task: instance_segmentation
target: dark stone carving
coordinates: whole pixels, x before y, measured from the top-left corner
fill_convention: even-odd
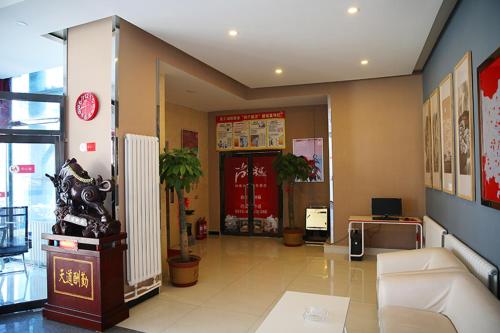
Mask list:
[[[96,178],[91,178],[88,173],[78,164],[76,158],[65,161],[58,174],[53,176],[45,174],[53,183],[57,192],[57,207],[55,211],[57,222],[52,228],[53,233],[65,235],[95,238],[99,238],[120,233],[120,222],[112,219],[109,213],[104,206],[104,201],[108,192],[112,190],[113,185],[111,180],[103,180],[100,175]]]

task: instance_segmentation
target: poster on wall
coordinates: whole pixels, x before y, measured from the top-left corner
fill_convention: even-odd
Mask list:
[[[245,149],[249,147],[249,122],[245,121],[241,121],[233,123],[233,148],[237,150],[240,149]]]
[[[216,125],[217,151],[244,150],[254,150],[281,149],[285,149],[285,113],[281,111],[279,112],[269,112],[249,114],[229,115],[220,116],[216,117]]]
[[[223,123],[217,123],[216,130],[217,150],[231,150],[233,146],[232,147],[233,137],[232,138],[233,130],[233,124],[230,122],[227,122]]]
[[[423,105],[423,125],[424,147],[424,183],[427,188],[432,188],[432,144],[431,121],[429,104],[429,100],[426,100]]]
[[[313,167],[313,171],[308,178],[307,182],[324,182],[323,152],[323,138],[307,138],[303,139],[293,139],[293,154],[297,156],[302,156],[306,158],[309,164]]]
[[[477,75],[478,79],[479,115],[480,142],[481,170],[481,200],[482,204],[500,210],[500,47],[487,59],[479,66]]]
[[[467,200],[474,201],[475,197],[474,160],[474,138],[472,88],[471,53],[467,52],[454,68],[453,79],[453,83],[454,87],[453,91],[454,103],[453,103],[455,112],[454,116],[455,134],[456,140],[455,147],[457,175],[456,192],[457,196]]]
[[[432,93],[430,97],[430,108],[431,120],[432,142],[432,187],[437,190],[442,190],[441,167],[441,129],[439,103],[439,93],[437,88]]]
[[[181,147],[184,148],[188,148],[192,150],[198,155],[199,150],[198,143],[198,132],[184,129],[182,129],[181,132]]]
[[[450,194],[454,194],[455,190],[455,181],[454,160],[455,156],[454,151],[454,134],[453,125],[452,102],[452,77],[449,73],[441,82],[439,88],[440,111],[441,125],[441,157],[442,179],[443,191]]]

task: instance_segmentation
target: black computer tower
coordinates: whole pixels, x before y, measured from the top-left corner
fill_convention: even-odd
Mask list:
[[[364,258],[362,257],[352,256],[353,255],[360,255],[362,252],[362,235],[360,231],[361,230],[354,229],[353,231],[352,229],[350,236],[351,240],[351,260],[360,261]]]

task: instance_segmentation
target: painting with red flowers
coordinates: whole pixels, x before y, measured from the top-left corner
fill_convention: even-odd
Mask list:
[[[323,138],[306,138],[304,139],[293,139],[293,154],[297,156],[303,156],[308,162],[312,167],[312,172],[306,181],[307,182],[324,182],[323,155]]]
[[[480,132],[481,176],[481,200],[482,204],[500,210],[500,47],[487,59],[478,67],[478,86],[479,112],[480,120],[479,124]]]

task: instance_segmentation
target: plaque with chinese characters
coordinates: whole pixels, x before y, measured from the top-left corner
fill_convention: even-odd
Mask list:
[[[62,257],[57,256],[53,256],[53,263],[52,267],[53,269],[54,293],[56,293],[88,300],[94,300],[93,266],[93,262],[89,261]]]

